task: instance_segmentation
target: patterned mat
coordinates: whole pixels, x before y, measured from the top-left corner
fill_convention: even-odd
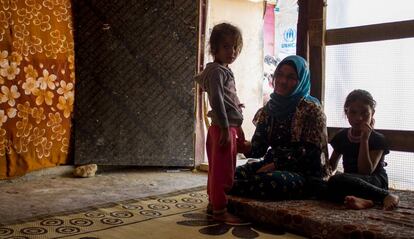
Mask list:
[[[351,238],[368,239],[377,239],[414,238],[414,191],[392,190],[393,193],[399,195],[400,201],[398,208],[391,211],[383,211],[381,205],[376,205],[372,208],[364,210],[348,210],[344,205],[325,201],[309,200],[295,200],[274,202],[244,198],[233,196],[229,198],[230,205],[240,214],[252,220],[270,224],[313,239],[347,239]]]
[[[250,223],[239,225],[231,225],[214,221],[211,216],[206,213],[206,208],[208,201],[206,192],[202,187],[158,196],[143,198],[108,204],[93,208],[88,208],[59,215],[51,215],[5,226],[0,226],[0,238],[22,239],[27,238],[71,238],[84,239],[123,238],[207,238],[213,236],[217,238],[301,238],[276,228],[271,229]]]

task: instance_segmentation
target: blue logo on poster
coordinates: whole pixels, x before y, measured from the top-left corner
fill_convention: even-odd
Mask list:
[[[284,35],[283,33],[284,39],[287,42],[292,42],[296,40],[296,31],[294,29],[290,28],[289,27],[286,31],[285,29]]]

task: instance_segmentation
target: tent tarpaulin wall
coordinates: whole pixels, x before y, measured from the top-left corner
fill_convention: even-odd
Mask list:
[[[188,0],[174,1],[123,1],[74,1],[75,42],[76,54],[76,72],[79,79],[76,89],[75,116],[75,164],[95,163],[109,165],[174,166],[192,166],[194,162],[193,136],[194,132],[194,86],[193,79],[197,66],[197,40],[198,6],[197,1]]]

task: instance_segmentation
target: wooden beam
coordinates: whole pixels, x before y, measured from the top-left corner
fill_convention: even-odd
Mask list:
[[[326,38],[325,45],[334,45],[354,43],[376,41],[396,39],[414,37],[414,20],[410,20],[408,21],[404,21],[388,23],[370,25],[355,27],[337,29],[327,30],[326,33]]]
[[[308,0],[308,26],[309,48],[309,60],[308,58],[311,74],[311,95],[319,99],[323,105],[324,99],[325,65],[325,32],[326,26],[325,22],[326,16],[326,0]]]
[[[387,140],[388,144],[390,150],[397,151],[410,152],[414,152],[414,131],[408,131],[390,130],[376,129],[376,131],[377,131],[384,135]],[[332,139],[335,134],[343,128],[332,127],[328,127],[328,131],[329,141]]]
[[[199,85],[194,82],[194,103],[195,121],[194,138],[193,136],[194,144],[194,160],[195,158],[194,166],[196,167],[204,162],[205,155],[204,154],[205,139],[204,120],[204,99],[202,90]],[[198,8],[199,14],[197,33],[198,37],[197,67],[197,74],[203,70],[204,62],[205,35],[206,30],[207,12],[207,8],[208,0],[199,0],[199,4]]]
[[[303,57],[304,59],[308,60],[309,58],[308,43],[309,45],[308,38],[308,9],[307,0],[299,0],[298,3],[299,8],[298,15],[297,33],[296,48],[296,54]]]

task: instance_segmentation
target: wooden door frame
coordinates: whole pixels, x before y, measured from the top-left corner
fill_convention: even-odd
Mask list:
[[[201,87],[194,81],[194,90],[195,94],[194,98],[195,102],[194,104],[195,108],[194,110],[195,114],[195,121],[194,144],[194,152],[195,166],[197,166],[204,162],[205,156],[205,116],[204,118],[205,104],[203,94]],[[204,66],[205,57],[204,56],[206,27],[207,19],[207,12],[208,0],[199,0],[198,5],[199,9],[198,30],[197,28],[198,41],[197,64],[197,74],[203,70]]]
[[[324,104],[325,78],[325,47],[328,45],[335,45],[364,42],[409,38],[414,37],[414,20],[369,25],[363,26],[326,30],[326,12],[327,0],[298,0],[299,8],[297,43],[297,54],[308,60],[312,77],[312,89],[311,94],[316,97]],[[384,134],[390,142],[390,150],[409,152],[414,152],[414,131],[392,130],[379,129],[378,131]],[[341,128],[328,127],[328,134],[331,136]]]

